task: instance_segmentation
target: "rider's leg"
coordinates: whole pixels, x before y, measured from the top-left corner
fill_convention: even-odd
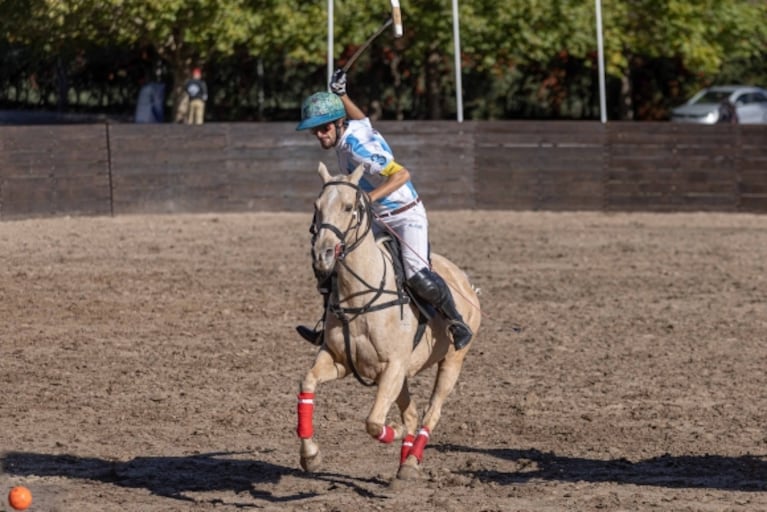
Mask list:
[[[323,342],[323,338],[325,315],[327,311],[327,307],[330,293],[330,279],[319,275],[314,276],[318,279],[318,290],[322,296],[323,300],[323,313],[322,317],[313,328],[303,325],[296,326],[297,333],[303,338],[314,345],[320,346]]]
[[[416,294],[434,306],[450,323],[450,330],[456,350],[464,348],[470,341],[473,335],[471,329],[466,325],[456,307],[451,291],[441,276],[430,270],[428,227],[428,221],[424,206],[420,204],[402,215],[392,217],[386,223],[389,228],[396,232],[401,241],[402,259],[407,277],[407,284]]]
[[[431,304],[450,321],[449,329],[452,335],[456,350],[461,350],[470,342],[473,335],[472,331],[464,321],[457,309],[451,291],[441,276],[428,268],[424,268],[408,279],[408,285],[417,295]]]
[[[314,345],[320,346],[323,342],[323,329],[330,291],[331,282],[330,277],[319,273],[315,269],[315,277],[317,280],[317,288],[323,298],[323,312],[322,317],[317,323],[314,328],[302,325],[296,327],[297,333],[303,338]],[[312,234],[312,247],[317,234],[316,223],[316,212],[308,231]],[[314,254],[312,250],[312,256],[314,261]]]
[[[299,335],[304,339],[310,343],[317,346],[321,346],[323,342],[323,337],[324,329],[318,328],[323,322],[324,319],[319,321],[316,328],[311,328],[304,325],[300,325],[296,326],[296,330]]]

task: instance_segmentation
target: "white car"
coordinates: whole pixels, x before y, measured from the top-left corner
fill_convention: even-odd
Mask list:
[[[723,101],[728,100],[734,105],[737,113],[738,122],[742,124],[767,124],[767,90],[759,87],[727,85],[729,86],[716,86],[704,89],[696,94],[684,104],[672,110],[671,122],[714,124],[719,121],[720,113],[720,107]]]

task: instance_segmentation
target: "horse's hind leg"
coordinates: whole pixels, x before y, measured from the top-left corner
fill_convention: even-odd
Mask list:
[[[400,464],[402,464],[410,453],[418,424],[418,415],[416,406],[409,391],[408,382],[409,381],[405,380],[402,387],[396,402],[401,414],[401,419],[405,429],[402,441]]]
[[[325,382],[342,378],[347,374],[344,367],[335,363],[330,354],[325,350],[320,350],[311,369],[307,373],[301,383],[298,399],[298,420],[297,433],[301,440],[300,457],[300,464],[305,471],[312,472],[317,471],[321,464],[321,458],[319,446],[313,439],[314,430],[313,425],[314,401],[315,392],[318,385]]]
[[[409,480],[420,478],[420,471],[416,465],[404,465],[412,450],[416,432],[418,425],[418,415],[417,408],[410,393],[407,380],[405,380],[397,400],[397,404],[400,411],[405,430],[400,453],[400,466],[397,474],[397,478]]]
[[[448,397],[452,392],[459,377],[462,367],[465,352],[456,352],[452,358],[448,357],[439,364],[435,380],[435,384],[430,398],[430,402],[424,415],[423,422],[423,426],[433,431],[440,420],[442,407]]]
[[[423,452],[431,434],[439,423],[442,406],[454,388],[460,374],[463,362],[465,351],[459,351],[450,356],[439,364],[434,387],[431,395],[429,404],[425,412],[422,426],[414,440],[412,448],[407,458],[400,468],[399,478],[409,478],[414,474],[413,470],[418,468],[423,458]]]

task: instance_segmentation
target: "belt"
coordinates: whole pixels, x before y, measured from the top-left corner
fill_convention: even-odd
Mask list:
[[[384,218],[400,214],[418,205],[421,201],[420,197],[413,201],[401,207],[391,211],[383,213],[377,216],[380,218]]]

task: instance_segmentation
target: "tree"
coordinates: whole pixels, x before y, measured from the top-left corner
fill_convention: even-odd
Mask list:
[[[650,64],[655,65],[662,59],[678,62],[677,74],[665,80],[684,83],[686,73],[694,77],[687,87],[681,85],[678,89],[680,96],[685,97],[693,90],[714,81],[729,59],[751,58],[762,53],[767,45],[767,27],[763,26],[767,15],[767,5],[763,2],[748,0],[736,0],[729,2],[714,0],[624,0],[608,4],[603,12],[605,21],[605,52],[608,72],[621,78],[623,85],[623,118],[634,118],[638,94],[634,77]]]
[[[118,42],[135,43],[154,48],[158,55],[170,67],[173,78],[173,108],[178,107],[183,85],[192,67],[205,66],[214,55],[228,56],[233,54],[237,45],[248,42],[257,32],[258,21],[263,21],[251,4],[243,0],[95,0],[89,8],[91,23],[98,28],[103,37],[115,38]]]
[[[9,89],[8,74],[35,82],[43,102],[55,97],[63,109],[78,73],[106,55],[130,55],[149,66],[161,61],[173,77],[174,105],[191,67],[199,65],[210,71],[213,105],[220,105],[221,118],[273,119],[297,107],[304,96],[326,86],[327,1],[293,0],[0,0],[0,47],[1,51],[0,86]],[[596,118],[598,112],[594,5],[591,0],[460,0],[464,104],[469,118]],[[669,106],[703,85],[722,80],[759,82],[767,77],[763,67],[767,45],[767,4],[761,0],[604,0],[603,7],[605,52],[610,91],[617,90],[610,102],[610,119],[661,119]],[[455,92],[451,0],[402,0],[406,34],[401,40],[382,34],[350,72],[350,89],[361,103],[391,119],[453,118]],[[391,9],[388,1],[335,0],[334,55],[339,66],[382,22]]]

